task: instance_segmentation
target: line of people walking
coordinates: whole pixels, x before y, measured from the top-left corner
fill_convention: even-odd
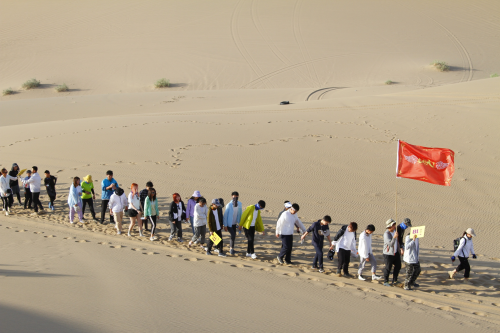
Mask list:
[[[404,237],[406,231],[413,226],[409,218],[405,218],[399,225],[392,218],[386,221],[383,237],[384,243],[382,252],[384,260],[383,276],[376,275],[377,265],[372,246],[372,235],[376,227],[371,223],[359,234],[359,246],[356,250],[358,225],[355,221],[342,226],[332,238],[328,226],[333,220],[327,215],[313,223],[307,229],[297,215],[300,205],[284,201],[284,210],[279,213],[275,233],[276,237],[281,239],[282,245],[276,260],[281,264],[292,264],[293,237],[295,228],[300,235],[302,244],[308,235],[312,233],[312,244],[316,252],[312,264],[312,269],[324,274],[324,238],[328,238],[329,250],[327,256],[331,261],[337,252],[337,275],[352,278],[349,267],[351,257],[359,258],[358,280],[366,281],[363,273],[367,265],[371,265],[371,280],[384,280],[383,286],[399,285],[398,279],[403,260],[406,270],[406,274],[403,284],[404,289],[409,290],[420,286],[416,281],[421,271],[419,259],[419,240],[416,235]],[[187,247],[200,246],[207,255],[217,254],[222,257],[226,256],[222,231],[229,232],[229,254],[236,255],[235,246],[237,232],[243,232],[247,240],[246,256],[257,260],[254,243],[256,231],[265,235],[265,230],[260,211],[266,207],[265,201],[261,200],[243,209],[243,204],[239,200],[239,193],[235,191],[231,194],[233,200],[225,206],[222,198],[214,198],[209,206],[199,191],[194,191],[186,206],[179,193],[173,193],[168,216],[170,227],[169,241],[184,242],[182,222],[191,224],[192,237]],[[101,184],[101,212],[100,221],[95,217],[94,202],[96,195],[92,176],[87,174],[82,183],[79,177],[74,177],[68,195],[69,217],[70,223],[74,223],[77,215],[80,223],[87,223],[84,219],[85,207],[89,207],[93,220],[104,224],[106,213],[109,209],[109,223],[114,225],[118,235],[122,233],[123,216],[130,218],[127,236],[132,237],[133,228],[137,225],[139,230],[139,237],[144,237],[144,231],[148,231],[151,242],[158,239],[156,235],[160,214],[156,191],[152,182],[148,181],[145,189],[139,191],[139,185],[132,182],[128,196],[113,177],[113,171],[108,170]],[[1,170],[0,183],[0,195],[2,199],[4,212],[8,215],[16,194],[20,206],[19,179],[25,189],[24,209],[44,210],[40,200],[41,178],[35,165],[27,173],[27,177],[18,178],[19,166],[15,163],[9,173],[5,168]],[[460,265],[448,274],[452,279],[458,271],[465,270],[464,279],[468,281],[470,273],[469,255],[476,259],[472,241],[476,233],[470,228],[463,233],[457,249],[451,259],[454,262],[458,256]],[[50,201],[49,208],[54,209],[57,179],[46,169],[44,181]],[[207,226],[209,235],[206,240]]]

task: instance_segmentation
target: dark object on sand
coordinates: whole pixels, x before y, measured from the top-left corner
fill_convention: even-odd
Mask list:
[[[279,104],[282,105],[286,105],[290,104],[289,101],[283,101]]]

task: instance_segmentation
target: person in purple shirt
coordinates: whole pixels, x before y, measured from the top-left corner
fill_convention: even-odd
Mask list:
[[[194,191],[194,192],[192,196],[188,201],[186,209],[186,219],[190,218],[189,219],[192,229],[193,235],[195,234],[194,229],[194,224],[193,226],[194,220],[194,209],[198,201],[198,200],[201,196],[200,191]]]

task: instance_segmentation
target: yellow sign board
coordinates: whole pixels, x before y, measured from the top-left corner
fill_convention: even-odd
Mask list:
[[[217,233],[213,232],[211,236],[209,237],[215,245],[218,245],[222,239],[221,239]]]
[[[417,235],[417,238],[423,238],[424,236],[425,230],[425,226],[420,226],[416,227],[412,227],[410,230],[410,235],[409,233],[410,238],[413,238],[414,235]]]
[[[23,174],[27,169],[23,169],[18,172],[18,177],[21,177]]]

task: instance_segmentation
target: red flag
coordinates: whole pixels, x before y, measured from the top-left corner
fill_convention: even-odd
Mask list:
[[[423,181],[430,183],[439,185],[450,186],[451,181],[454,173],[454,151],[444,148],[431,148],[413,145],[398,140],[397,176],[397,177],[408,178]]]

